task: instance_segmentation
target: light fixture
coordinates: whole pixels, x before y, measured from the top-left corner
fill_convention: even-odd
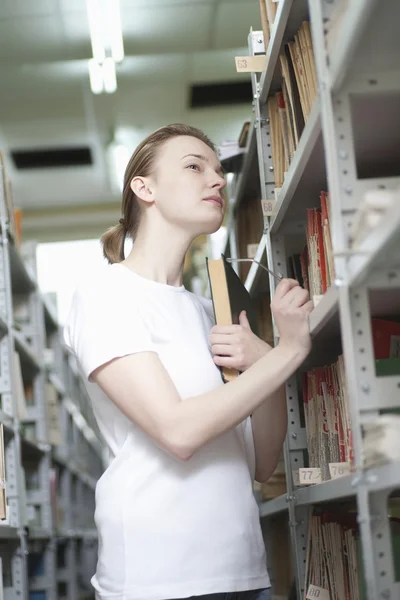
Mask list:
[[[103,76],[103,69],[102,65],[98,63],[95,59],[90,59],[88,62],[90,83],[91,89],[94,94],[98,94],[102,93],[104,89]]]
[[[120,8],[120,4],[119,0],[106,0],[107,4],[107,26],[109,33],[109,40],[111,48],[111,53],[113,58],[116,63],[122,62],[124,58],[124,50],[122,30]]]
[[[86,0],[89,26],[93,57],[100,65],[105,60],[105,48],[103,22],[100,6],[100,0]]]
[[[124,51],[120,12],[120,7],[119,0],[86,0],[89,26],[93,56],[88,65],[91,89],[94,94],[99,94],[103,92],[114,93],[117,88],[116,68],[115,63],[121,62],[124,58]]]
[[[113,93],[117,90],[117,85],[115,65],[114,59],[111,57],[106,57],[102,65],[103,80],[104,86],[104,90],[108,93]]]

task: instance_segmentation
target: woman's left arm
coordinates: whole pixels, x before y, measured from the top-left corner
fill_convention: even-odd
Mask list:
[[[266,482],[274,472],[279,460],[287,429],[287,413],[285,391],[284,387],[267,398],[259,408],[252,414],[252,427],[255,447],[256,463],[256,481],[261,482]],[[240,371],[244,371],[272,349],[268,344],[256,336],[251,330],[246,314],[242,312],[239,318],[240,325],[214,326],[211,331],[210,339],[213,356],[226,357],[226,366],[232,367]]]

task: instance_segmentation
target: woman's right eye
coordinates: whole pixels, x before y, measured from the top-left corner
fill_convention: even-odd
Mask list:
[[[191,164],[186,168],[189,168],[193,170],[194,170],[195,169],[200,170],[200,167],[196,164]],[[193,168],[194,166],[194,169]]]

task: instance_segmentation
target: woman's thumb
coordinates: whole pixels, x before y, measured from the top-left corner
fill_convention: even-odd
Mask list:
[[[246,311],[242,310],[239,316],[239,321],[240,325],[246,328],[251,330],[250,324],[247,317]]]

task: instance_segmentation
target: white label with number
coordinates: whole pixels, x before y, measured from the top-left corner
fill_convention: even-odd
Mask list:
[[[310,585],[307,592],[306,599],[307,600],[330,600],[330,595],[328,590],[314,585]]]
[[[321,483],[322,481],[321,468],[299,468],[299,477],[300,485],[308,485],[312,484]]]
[[[275,208],[276,204],[276,200],[261,200],[262,210],[264,218],[265,217],[270,216],[274,216],[276,213]]]
[[[346,462],[340,462],[338,463],[329,463],[329,470],[331,478],[331,479],[335,479],[350,474],[350,464]]]
[[[265,70],[266,66],[266,55],[259,55],[257,56],[241,56],[235,57],[236,67],[237,72],[261,72]]]

